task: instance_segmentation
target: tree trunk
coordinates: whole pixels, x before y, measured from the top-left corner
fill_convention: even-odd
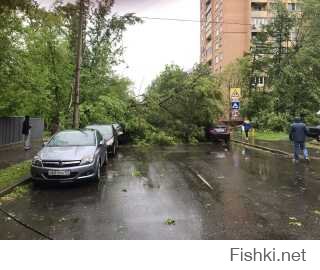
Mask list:
[[[74,88],[74,94],[73,103],[74,107],[73,114],[73,128],[77,129],[78,127],[79,129],[80,121],[80,112],[79,108],[80,102],[80,76],[82,57],[82,51],[83,35],[84,13],[84,0],[80,0],[80,9],[79,20],[78,37],[77,42],[76,63],[75,73]]]

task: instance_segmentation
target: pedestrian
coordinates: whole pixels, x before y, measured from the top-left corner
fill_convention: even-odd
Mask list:
[[[243,124],[243,127],[245,134],[246,139],[248,142],[249,138],[249,132],[252,128],[252,126],[249,120],[245,120]]]
[[[293,141],[294,147],[294,157],[293,161],[298,163],[299,159],[299,155],[300,151],[302,151],[304,156],[305,161],[309,161],[309,158],[308,151],[305,145],[306,138],[308,135],[307,127],[306,126],[303,122],[300,117],[295,117],[294,122],[291,126],[290,132],[289,135],[290,140]]]
[[[26,151],[31,149],[31,131],[30,118],[29,116],[25,116],[25,120],[23,121],[22,130],[23,140],[24,144],[24,148]]]

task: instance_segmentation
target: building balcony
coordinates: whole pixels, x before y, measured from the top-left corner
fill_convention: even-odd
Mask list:
[[[267,10],[263,11],[259,11],[251,10],[251,17],[269,17],[269,12]]]
[[[252,3],[261,3],[266,4],[270,1],[268,0],[252,0]]]

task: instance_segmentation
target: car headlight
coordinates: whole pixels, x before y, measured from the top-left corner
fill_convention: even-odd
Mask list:
[[[106,141],[107,146],[111,146],[113,144],[114,140],[113,138],[110,139]]]
[[[32,165],[39,167],[40,167],[44,166],[42,165],[42,161],[39,156],[35,156],[32,161]]]
[[[93,163],[94,159],[94,156],[86,156],[82,158],[81,161],[81,165],[85,165]]]

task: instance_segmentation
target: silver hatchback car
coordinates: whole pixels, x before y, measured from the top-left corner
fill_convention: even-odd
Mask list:
[[[97,130],[67,130],[58,133],[52,137],[48,143],[37,154],[32,161],[31,172],[32,177],[35,182],[75,182],[86,179],[100,180],[101,176],[101,168],[107,161],[106,146],[102,136]]]

